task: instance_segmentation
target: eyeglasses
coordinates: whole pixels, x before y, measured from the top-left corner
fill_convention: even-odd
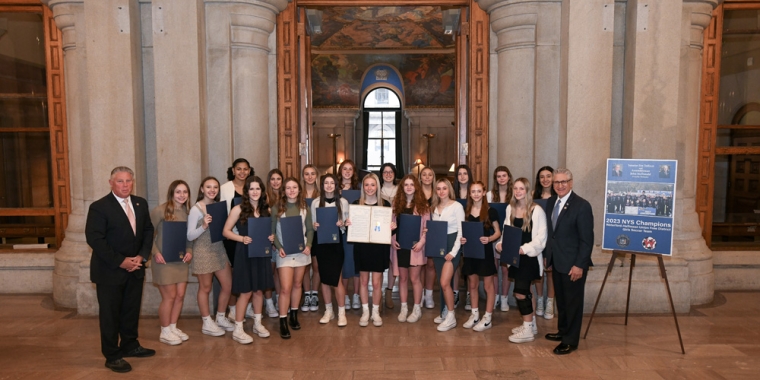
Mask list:
[[[568,179],[570,180],[557,181],[553,181],[553,185],[556,186],[564,186],[573,181],[571,180],[573,179]]]
[[[383,171],[382,173],[383,175],[390,174],[394,174],[394,172],[392,171]]]

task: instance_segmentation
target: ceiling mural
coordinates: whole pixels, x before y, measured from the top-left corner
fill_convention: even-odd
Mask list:
[[[441,8],[436,6],[400,7],[327,7],[322,9],[322,33],[313,35],[311,40],[312,48],[323,50],[391,49],[409,48],[422,49],[430,49],[453,48],[455,44],[451,35],[444,34]]]
[[[381,63],[392,65],[400,71],[403,81],[406,98],[405,107],[453,107],[455,96],[454,86],[455,54],[395,54],[391,55],[375,54],[318,54],[312,56],[312,95],[314,107],[343,107],[358,108],[360,103],[360,92],[362,75],[372,64]]]

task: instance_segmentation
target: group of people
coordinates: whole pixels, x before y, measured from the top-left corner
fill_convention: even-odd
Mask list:
[[[160,342],[176,346],[190,337],[177,327],[190,272],[198,278],[197,300],[204,334],[220,337],[230,330],[233,340],[246,345],[254,340],[243,328],[245,317],[253,318],[252,334],[265,338],[271,335],[262,323],[262,314],[279,318],[279,335],[284,339],[291,338],[291,330],[299,330],[298,311],[318,311],[320,287],[325,311],[319,323],[326,324],[337,318],[338,327],[348,325],[346,309],[361,309],[360,326],[382,326],[383,273],[387,270],[386,307],[394,307],[389,291],[399,277],[399,322],[414,323],[422,318],[422,308],[434,309],[433,286],[437,277],[440,285],[440,311],[434,319],[438,331],[448,331],[458,326],[454,311],[459,303],[459,278],[467,282],[466,308],[471,314],[462,327],[480,332],[491,328],[494,307],[507,312],[510,282],[514,282],[514,295],[523,323],[512,330],[511,343],[532,342],[538,332],[535,317],[554,318],[556,298],[559,332],[545,337],[562,342],[553,352],[564,355],[577,348],[583,309],[583,290],[593,244],[593,217],[589,203],[572,192],[572,173],[566,169],[540,168],[532,190],[529,178],[513,178],[507,166],[496,167],[490,191],[483,182],[474,180],[467,164],[458,166],[454,183],[426,168],[397,180],[398,172],[393,164],[383,164],[379,176],[371,172],[362,177],[352,160],[343,160],[336,175],[327,173],[320,176],[313,164],[304,166],[300,180],[272,169],[265,180],[257,176],[247,160],[240,158],[228,170],[228,182],[221,184],[214,176],[202,179],[194,206],[191,202],[190,186],[180,179],[170,183],[166,201],[149,213],[146,200],[132,195],[133,172],[127,167],[115,167],[109,180],[112,192],[90,206],[85,234],[92,249],[91,278],[96,285],[100,309],[101,344],[107,367],[120,373],[132,369],[123,357],[153,355],[156,351],[143,348],[136,339],[145,263],[149,262],[162,299],[159,306]],[[340,195],[346,190],[360,190],[360,196],[353,204],[392,208],[392,244],[348,243],[345,234],[351,228],[350,203]],[[500,217],[490,203],[507,203],[504,225],[522,229],[519,266],[500,265],[499,254],[502,250]],[[161,254],[164,221],[187,221],[187,246],[180,262],[167,262]],[[272,258],[248,258],[247,247],[253,240],[247,235],[249,218],[271,217]],[[447,221],[447,248],[444,257],[425,257],[427,221]],[[401,213],[421,216],[420,236],[410,250],[402,248],[396,239],[397,218]],[[318,208],[335,208],[339,237],[329,242],[318,242]],[[301,217],[302,228],[298,253],[285,251],[281,218]],[[463,221],[483,223],[483,238],[470,242],[461,235]],[[228,219],[215,221],[205,207],[216,202],[227,202]],[[484,259],[462,257],[461,248],[473,244],[484,244]],[[213,319],[209,299],[214,275],[221,286]],[[221,222],[225,240],[212,242],[209,226]],[[481,315],[478,287],[481,280],[486,295],[485,310]],[[542,278],[546,272],[548,296],[544,302]],[[532,200],[548,199],[546,211]],[[353,281],[353,299],[348,295],[349,281]],[[503,281],[499,283],[498,268],[502,269]]]
[[[639,214],[639,208],[648,209],[649,213],[656,216],[668,216],[672,215],[672,195],[665,195],[660,192],[653,191],[649,192],[644,191],[616,192],[609,191],[606,199],[607,213],[625,214],[629,212],[626,208],[635,208],[634,214]]]

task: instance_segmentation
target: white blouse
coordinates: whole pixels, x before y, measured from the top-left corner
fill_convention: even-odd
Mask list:
[[[454,256],[458,254],[461,244],[462,231],[461,230],[462,222],[465,221],[465,214],[462,205],[456,201],[451,201],[451,203],[439,212],[438,207],[434,210],[432,210],[431,219],[435,221],[444,221],[448,222],[447,234],[457,233],[456,241],[450,253]]]
[[[547,228],[545,212],[539,205],[534,204],[534,207],[531,218],[532,222],[531,235],[531,241],[522,245],[521,248],[526,255],[532,257],[538,257],[540,273],[543,273],[543,257],[542,253],[545,247],[547,239]],[[505,226],[511,226],[511,205],[508,205],[506,211]],[[501,244],[501,238],[498,243]]]

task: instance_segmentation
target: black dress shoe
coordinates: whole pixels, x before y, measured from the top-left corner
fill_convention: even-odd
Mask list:
[[[289,321],[290,327],[294,330],[300,330],[301,326],[297,318],[297,311],[298,310],[294,309],[290,311],[289,316],[290,316]]]
[[[282,339],[289,339],[291,336],[288,327],[288,322],[286,317],[281,317],[280,320],[280,335]]]
[[[123,354],[123,357],[136,357],[141,358],[154,356],[156,352],[156,351],[152,349],[148,349],[141,346],[138,346],[138,347],[128,352]]]
[[[558,333],[550,333],[545,335],[545,339],[552,341],[562,341],[563,335],[562,335]]]
[[[117,359],[109,362],[108,359],[105,363],[105,366],[115,372],[120,373],[125,373],[131,371],[131,365],[123,359]]]
[[[553,350],[553,353],[557,355],[564,355],[568,354],[577,349],[577,345],[572,345],[561,343]]]

